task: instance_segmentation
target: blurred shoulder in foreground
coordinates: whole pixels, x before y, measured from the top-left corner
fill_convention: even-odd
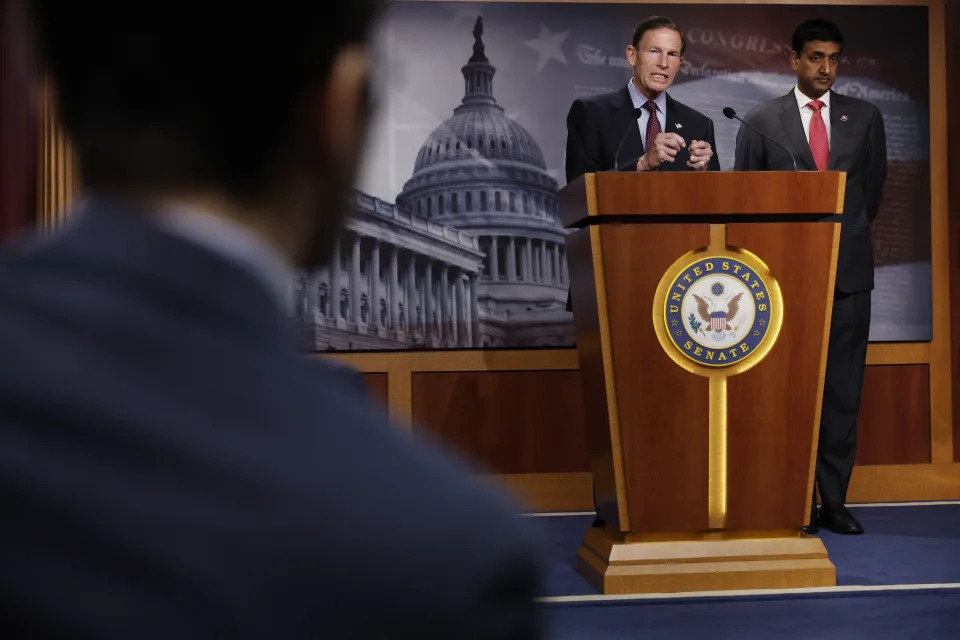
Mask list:
[[[541,576],[537,555],[515,506],[481,483],[474,471],[437,447],[404,434],[369,398],[355,373],[299,353],[285,313],[291,272],[327,264],[353,182],[369,117],[367,84],[376,65],[367,41],[381,4],[375,0],[355,0],[298,9],[289,2],[224,18],[191,2],[169,4],[142,18],[105,3],[29,2],[40,56],[57,90],[59,112],[78,152],[84,198],[56,236],[13,244],[0,253],[0,488],[6,510],[0,533],[0,615],[8,632],[31,636],[122,638],[301,637],[536,638],[542,634],[534,600]]]

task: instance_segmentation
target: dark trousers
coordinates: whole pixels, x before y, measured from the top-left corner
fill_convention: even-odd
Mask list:
[[[857,451],[857,425],[870,324],[871,304],[871,292],[844,293],[836,290],[834,297],[822,407],[816,467],[816,484],[821,504],[836,505],[845,503]]]

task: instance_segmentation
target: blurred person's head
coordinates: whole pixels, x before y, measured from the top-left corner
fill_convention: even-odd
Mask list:
[[[357,170],[370,109],[368,85],[372,56],[367,43],[368,32],[383,0],[336,0],[298,5],[289,2],[271,3],[243,9],[174,1],[156,5],[87,1],[28,0],[41,62],[52,79],[58,112],[77,152],[83,188],[87,194],[136,199],[151,205],[169,200],[190,202],[248,225],[300,266],[310,267],[325,262],[341,224]]]

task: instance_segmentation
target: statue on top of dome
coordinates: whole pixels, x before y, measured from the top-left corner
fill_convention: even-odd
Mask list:
[[[475,40],[473,47],[473,55],[469,60],[470,63],[480,62],[485,63],[489,62],[485,55],[485,47],[482,40],[483,28],[483,21],[482,16],[478,16],[473,31],[473,33]]]

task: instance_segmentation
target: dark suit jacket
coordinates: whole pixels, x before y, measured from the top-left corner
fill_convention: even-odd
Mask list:
[[[628,88],[624,86],[621,90],[574,101],[567,116],[566,176],[568,182],[585,173],[613,170],[617,148],[630,122],[637,122],[633,115],[633,105]],[[693,140],[706,140],[714,150],[708,170],[720,170],[716,147],[713,122],[701,113],[673,99],[667,93],[666,124],[664,131],[678,133],[688,144]],[[633,171],[644,151],[639,127],[634,127],[624,142],[619,157],[619,170]],[[689,150],[683,147],[672,163],[661,163],[659,171],[692,171],[685,165],[689,159]]]
[[[180,638],[529,638],[538,635],[537,613],[532,603],[540,573],[520,517],[462,467],[392,426],[383,410],[371,403],[357,374],[298,353],[280,306],[250,273],[191,242],[166,234],[136,211],[100,202],[66,231],[46,242],[10,248],[0,255],[0,374],[0,617],[5,637]]]
[[[836,282],[836,288],[846,294],[871,290],[874,285],[874,259],[869,225],[877,216],[887,169],[885,131],[883,120],[879,110],[868,102],[831,91],[829,112],[831,129],[831,139],[828,170],[847,171]],[[744,120],[773,137],[793,151],[797,157],[799,170],[817,170],[805,135],[795,95],[792,89],[788,94],[758,106],[747,114]],[[791,158],[781,149],[748,128],[741,126],[737,137],[735,170],[792,170]]]

